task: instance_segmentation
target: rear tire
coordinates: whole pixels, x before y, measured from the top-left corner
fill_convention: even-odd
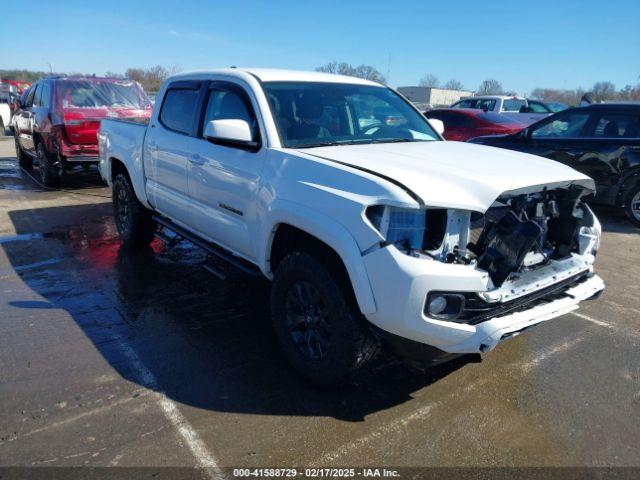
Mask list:
[[[41,182],[47,187],[54,187],[60,184],[61,170],[60,166],[55,164],[55,160],[47,151],[42,141],[37,143],[36,150],[39,162],[39,169]]]
[[[157,229],[157,224],[152,218],[152,213],[139,202],[136,196],[130,180],[127,175],[121,173],[117,174],[113,183],[113,202],[115,222],[123,244],[128,247],[142,247],[148,245],[153,241],[155,233]]]
[[[14,137],[15,143],[16,156],[20,167],[26,170],[32,170],[33,161],[32,157],[23,151],[19,143],[19,140],[17,136]]]
[[[271,295],[272,318],[276,335],[287,359],[296,371],[312,382],[325,386],[333,386],[342,382],[372,360],[379,350],[379,344],[359,322],[360,312],[357,306],[347,293],[343,284],[323,264],[307,253],[295,252],[285,257],[278,266],[272,286]]]
[[[1,117],[0,118],[0,137],[6,136],[7,134],[7,130],[6,132],[5,126]]]
[[[635,225],[640,227],[640,184],[638,184],[629,191],[626,196],[624,201],[625,207],[625,211],[628,217]]]

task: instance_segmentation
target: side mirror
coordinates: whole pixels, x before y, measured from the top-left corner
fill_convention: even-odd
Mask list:
[[[522,130],[521,129],[520,135],[526,140],[530,140],[531,135],[531,131],[530,128],[527,127]]]
[[[444,123],[441,120],[433,118],[429,118],[428,120],[430,124],[438,134],[442,135],[444,133],[445,129]]]
[[[204,130],[203,135],[205,139],[212,143],[222,145],[245,149],[252,151],[258,150],[260,146],[254,139],[249,123],[244,120],[238,119],[223,119],[219,120],[212,120],[207,123]]]

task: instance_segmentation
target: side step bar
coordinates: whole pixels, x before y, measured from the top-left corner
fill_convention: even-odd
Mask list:
[[[218,258],[248,274],[254,276],[261,276],[260,270],[254,265],[234,255],[227,250],[217,245],[200,238],[168,219],[159,215],[155,215],[152,219],[163,227],[171,231],[201,248],[210,254]],[[171,239],[159,231],[156,236],[169,245],[175,244],[174,239]],[[209,271],[224,280],[225,274],[212,266],[204,266]]]

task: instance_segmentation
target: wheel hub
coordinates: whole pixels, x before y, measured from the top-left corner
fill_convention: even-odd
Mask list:
[[[286,296],[286,308],[287,325],[291,338],[301,354],[309,359],[316,361],[321,360],[325,357],[330,343],[331,329],[328,316],[328,310],[324,301],[318,290],[307,281],[297,281],[291,285]]]

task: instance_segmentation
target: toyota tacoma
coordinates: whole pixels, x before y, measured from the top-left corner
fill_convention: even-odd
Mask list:
[[[346,377],[368,362],[383,344],[407,359],[429,365],[468,353],[483,353],[531,327],[575,310],[581,301],[599,296],[605,286],[593,271],[593,263],[600,244],[601,226],[584,199],[594,191],[594,180],[562,164],[536,156],[483,146],[443,141],[441,121],[427,119],[396,91],[368,80],[314,72],[230,68],[174,76],[164,81],[148,125],[109,119],[102,120],[99,135],[99,166],[103,179],[112,187],[115,221],[123,243],[130,247],[147,245],[157,236],[170,244],[185,238],[226,262],[271,281],[271,319],[278,339],[291,366],[313,381],[328,385]],[[210,271],[224,278],[224,270],[211,266]]]

